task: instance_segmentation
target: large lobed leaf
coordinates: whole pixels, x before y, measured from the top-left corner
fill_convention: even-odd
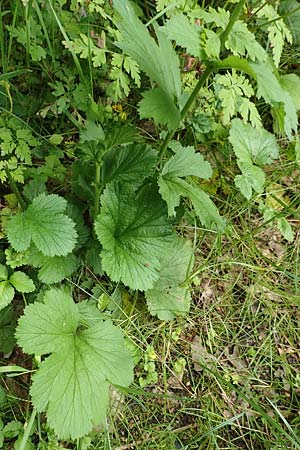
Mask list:
[[[133,289],[145,290],[150,289],[158,278],[160,266],[159,257],[164,251],[169,238],[172,234],[172,228],[167,219],[167,213],[165,205],[156,191],[153,187],[143,188],[141,192],[137,193],[132,186],[122,183],[110,183],[106,188],[101,199],[102,206],[101,211],[95,222],[95,229],[97,236],[103,247],[101,255],[103,268],[113,281],[121,281],[126,285]]]
[[[34,353],[38,355],[52,353],[40,365],[38,370],[34,375],[31,389],[32,401],[39,412],[46,411],[49,425],[61,439],[76,439],[90,432],[92,428],[104,420],[109,399],[109,383],[121,386],[128,386],[133,380],[133,364],[129,352],[125,347],[122,332],[109,321],[103,321],[99,318],[93,321],[87,320],[87,308],[83,308],[74,303],[70,295],[62,291],[52,289],[45,294],[44,303],[35,303],[26,307],[24,315],[19,321],[16,333],[18,343],[26,353]],[[96,311],[92,310],[93,316]]]
[[[21,252],[28,249],[32,241],[41,252],[46,256],[61,256],[66,255],[72,251],[76,243],[77,234],[75,228],[75,224],[64,212],[67,206],[66,200],[54,194],[48,195],[42,193],[36,197],[28,207],[25,212],[15,215],[7,224],[7,236],[10,243],[16,251]]]

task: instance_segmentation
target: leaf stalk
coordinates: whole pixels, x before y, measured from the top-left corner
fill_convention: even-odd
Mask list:
[[[100,197],[102,188],[101,187],[101,162],[97,161],[95,163],[95,176],[94,195],[94,208],[93,215],[94,219],[96,219],[99,213],[100,203]]]
[[[6,173],[8,180],[8,181],[13,192],[16,197],[19,204],[23,212],[26,208],[26,204],[10,172],[8,168],[5,169]]]

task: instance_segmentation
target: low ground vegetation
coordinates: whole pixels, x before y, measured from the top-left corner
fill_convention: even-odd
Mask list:
[[[0,97],[0,448],[17,450],[98,449],[231,449],[300,449],[299,264],[300,145],[297,125],[300,106],[299,54],[300,4],[297,0],[268,1],[244,0],[212,1],[176,0],[139,1],[119,0],[19,0],[15,2],[1,2],[0,39],[1,58]]]

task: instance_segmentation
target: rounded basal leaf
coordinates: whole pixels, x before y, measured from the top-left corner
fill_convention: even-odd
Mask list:
[[[146,290],[152,287],[159,276],[160,263],[158,258],[164,251],[169,238],[172,234],[172,229],[168,222],[165,205],[156,191],[153,187],[143,190],[138,194],[129,186],[114,183],[108,185],[102,197],[102,206],[101,211],[95,223],[96,233],[103,247],[101,255],[103,267],[113,281],[121,281],[126,285],[134,289]]]
[[[27,293],[31,292],[35,290],[35,286],[32,280],[24,273],[19,271],[15,271],[12,275],[9,280],[10,282],[16,290],[23,293]]]
[[[66,200],[56,195],[47,195],[43,193],[36,197],[26,211],[18,214],[11,219],[7,226],[7,233],[8,239],[12,246],[15,250],[21,252],[27,249],[30,245],[32,240],[37,247],[45,256],[64,256],[71,252],[75,246],[77,237],[74,223],[64,212],[66,208],[67,204]]]
[[[102,321],[101,316],[95,317],[97,311],[94,306],[85,301],[80,306],[74,302],[68,293],[51,288],[44,296],[44,303],[35,303],[26,307],[24,316],[20,319],[16,333],[18,344],[28,353],[34,353],[40,355],[53,353],[42,361],[38,370],[33,376],[31,391],[33,404],[40,413],[46,411],[49,426],[53,428],[58,437],[65,440],[80,438],[88,433],[105,419],[109,396],[109,383],[121,386],[128,386],[133,380],[133,362],[130,354],[125,345],[121,330],[114,326],[111,321]]]

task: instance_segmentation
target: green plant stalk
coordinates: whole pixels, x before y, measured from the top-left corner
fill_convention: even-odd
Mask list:
[[[33,0],[34,7],[42,28],[51,56],[53,66],[54,66],[55,60],[55,56],[53,50],[52,44],[51,44],[47,29],[47,28],[44,21],[43,16],[38,3],[36,0]]]
[[[93,215],[94,219],[96,219],[99,213],[100,204],[101,186],[101,162],[97,161],[96,160],[95,167],[95,177],[94,196],[95,197],[94,204],[94,208]]]
[[[20,206],[23,211],[26,209],[26,204],[15,182],[12,176],[11,175],[10,171],[6,168],[6,174],[11,188],[14,194],[15,195]]]
[[[1,60],[3,73],[5,74],[7,70],[7,67],[5,53],[4,48],[5,50],[5,39],[4,28],[2,18],[2,13],[1,2],[0,5],[0,42]]]
[[[13,40],[13,33],[10,33],[9,36],[9,40],[8,47],[7,56],[6,60],[9,61],[10,59],[11,52]],[[17,17],[18,11],[18,7],[19,3],[17,2],[15,2],[15,6],[13,18],[11,27],[14,29],[16,24]]]
[[[210,75],[215,69],[215,65],[208,65],[187,101],[181,113],[180,117],[180,121],[182,121],[188,112],[193,103],[197,96],[200,90],[204,85]],[[158,163],[161,163],[164,156],[169,143],[172,138],[176,132],[177,126],[169,131],[164,140],[160,149],[159,154],[159,159]]]
[[[30,419],[25,430],[22,440],[20,444],[19,450],[24,450],[26,447],[27,442],[29,438],[32,427],[37,413],[37,410],[34,408],[31,414]]]
[[[49,5],[52,12],[59,28],[65,40],[69,46],[69,49],[73,58],[78,74],[84,86],[87,90],[88,92],[88,87],[86,83],[86,79],[85,78],[78,58],[76,54],[72,49],[69,38],[54,8],[51,0],[48,0]]]
[[[221,51],[221,53],[224,49],[226,41],[233,27],[235,22],[237,21],[240,14],[245,4],[246,0],[240,0],[239,2],[234,9],[226,28],[225,29],[220,35]]]
[[[30,39],[31,35],[30,22],[31,2],[30,0],[26,5],[25,3],[25,13],[26,33],[26,60],[27,68],[29,67],[30,59]]]
[[[212,62],[207,64],[207,66],[194,89],[187,101],[180,115],[180,122],[184,119],[195,100],[201,88],[202,88],[209,77],[214,71],[218,70],[218,64]],[[236,6],[231,16],[228,24],[226,28],[222,33],[220,37],[221,47],[221,52],[224,50],[225,44],[229,34],[232,29],[242,10],[244,6],[246,0],[240,0]],[[176,132],[177,126],[169,131],[164,140],[160,149],[159,153],[159,157],[158,164],[160,164],[164,156],[169,143],[172,138]]]

